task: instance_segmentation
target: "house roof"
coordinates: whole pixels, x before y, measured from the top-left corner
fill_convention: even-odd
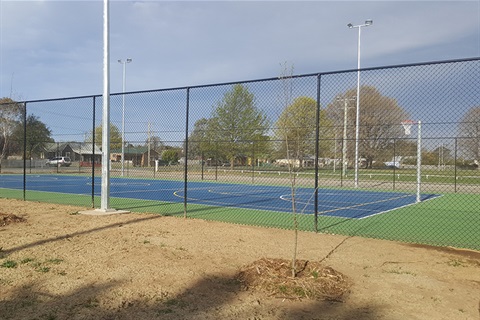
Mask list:
[[[136,146],[134,147],[130,146],[124,148],[124,153],[129,154],[143,154],[148,152],[148,147],[144,146]],[[109,153],[115,153],[119,154],[123,152],[122,151],[121,149],[113,149],[109,151],[111,152]],[[150,152],[153,153],[158,154],[158,152],[152,149],[150,149]]]
[[[91,143],[79,142],[57,142],[59,143],[53,142],[55,143],[48,143],[45,148],[45,152],[53,152],[62,151],[69,146],[75,154],[93,154],[92,145]],[[140,146],[132,147],[125,147],[125,154],[143,154],[148,152],[148,147],[144,146]],[[95,154],[102,154],[101,149],[95,144]],[[114,149],[109,151],[112,153],[116,153],[120,154],[122,152],[121,149]],[[159,153],[151,148],[150,153],[158,154]]]
[[[58,143],[48,143],[45,148],[46,152],[51,152],[62,151],[68,146],[71,148],[74,153],[79,154],[93,154],[93,150],[96,154],[101,154],[101,150],[95,145],[95,149],[94,150],[91,143],[77,142],[60,142]]]

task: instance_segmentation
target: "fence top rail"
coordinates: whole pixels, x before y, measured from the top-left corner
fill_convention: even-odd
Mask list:
[[[476,61],[480,61],[480,57],[472,57],[470,58],[455,59],[447,60],[442,60],[425,62],[402,64],[383,66],[372,67],[357,69],[349,69],[336,71],[324,72],[317,74],[320,75],[328,75],[344,73],[363,71],[383,70],[388,69],[404,68],[422,66],[445,64]]]
[[[401,68],[421,66],[456,63],[463,62],[480,61],[480,57],[473,57],[469,58],[463,58],[459,59],[443,60],[424,62],[413,63],[393,65],[372,67],[357,69],[347,69],[334,71],[310,73],[308,74],[295,75],[284,77],[275,77],[237,81],[199,85],[176,87],[135,91],[112,93],[111,96],[115,96],[127,94],[134,94],[169,91],[184,90],[231,85],[241,83],[250,83],[271,81],[285,79],[290,79],[310,77],[320,77],[320,76],[337,74],[354,72]],[[17,101],[17,103],[32,103],[47,102],[78,99],[97,98],[102,97],[102,94],[97,94],[93,95],[89,95],[55,98],[33,100]]]

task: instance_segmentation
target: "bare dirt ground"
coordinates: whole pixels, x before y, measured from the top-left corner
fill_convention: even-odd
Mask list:
[[[237,278],[240,270],[260,259],[292,259],[294,231],[261,228],[147,214],[128,214],[104,216],[91,216],[76,214],[83,208],[0,199],[0,319],[276,319],[480,319],[480,252],[413,245],[380,240],[300,232],[297,258],[318,263],[339,272],[347,278],[351,284],[348,294],[338,301],[304,299],[291,299],[254,290],[245,290]]]

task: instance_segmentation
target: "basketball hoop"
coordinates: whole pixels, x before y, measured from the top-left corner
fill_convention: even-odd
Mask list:
[[[404,129],[405,133],[405,135],[410,135],[411,133],[411,128],[412,126],[415,122],[411,120],[404,120],[406,121],[402,121],[401,123]]]

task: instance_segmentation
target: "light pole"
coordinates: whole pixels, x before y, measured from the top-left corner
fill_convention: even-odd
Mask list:
[[[344,105],[344,119],[343,138],[342,159],[342,174],[345,178],[347,174],[347,141],[347,137],[348,107],[348,101],[351,101],[356,99],[356,97],[351,97],[353,98],[349,98],[337,99],[337,101],[342,101],[343,99]]]
[[[354,25],[350,23],[347,25],[350,29],[354,28],[358,28],[358,38],[357,61],[357,88],[356,111],[356,123],[355,144],[355,187],[358,187],[358,176],[359,162],[358,164],[359,156],[359,136],[360,114],[360,64],[361,32],[361,28],[369,26],[373,24],[373,20],[370,19],[365,21],[365,23],[360,25]]]
[[[125,149],[125,101],[126,79],[126,64],[132,62],[132,58],[126,58],[128,59],[124,60],[119,59],[118,62],[123,65],[123,72],[122,101],[122,134],[121,132],[122,137],[121,158],[121,176],[124,176],[124,164],[125,152],[124,147]]]

